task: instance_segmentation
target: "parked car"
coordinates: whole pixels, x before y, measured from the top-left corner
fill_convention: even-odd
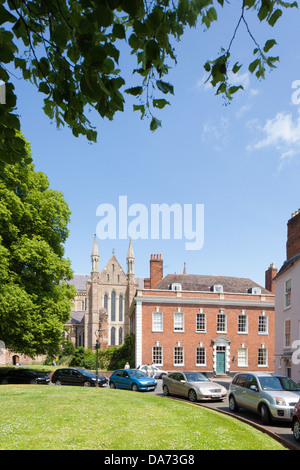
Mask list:
[[[53,373],[51,380],[56,385],[74,385],[87,386],[85,387],[92,386],[96,386],[96,375],[91,371],[87,370],[83,368],[64,368],[58,369]],[[98,386],[104,386],[107,382],[107,378],[103,376],[98,376]]]
[[[300,398],[293,411],[292,422],[292,427],[293,435],[296,441],[299,442],[300,442]]]
[[[166,376],[168,372],[160,369],[157,367],[153,365],[150,366],[150,367],[152,370],[151,376],[155,378],[159,378],[161,379],[165,374]],[[147,369],[149,366],[145,365],[141,365],[136,368],[147,374]]]
[[[186,397],[191,401],[194,402],[198,400],[223,400],[227,394],[226,388],[212,381],[203,374],[196,372],[173,372],[163,377],[163,391],[164,395],[178,395]]]
[[[229,388],[229,407],[231,411],[236,411],[241,407],[259,414],[263,424],[269,424],[274,420],[278,420],[287,422],[291,421],[294,408],[300,397],[300,386],[288,377],[275,374],[260,372],[262,373],[238,373],[234,378]]]
[[[41,384],[50,385],[50,377],[46,374],[40,373],[36,371],[29,369],[23,368],[18,369],[13,369],[8,371],[1,376],[1,383],[4,384]]]
[[[153,391],[157,387],[157,383],[155,379],[151,377],[145,375],[145,373],[140,370],[136,369],[120,369],[115,371],[114,371],[109,380],[109,384],[110,388],[115,388],[130,389],[134,391]]]

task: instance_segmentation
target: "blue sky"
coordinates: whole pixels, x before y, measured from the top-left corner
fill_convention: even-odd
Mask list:
[[[98,143],[90,145],[84,138],[74,138],[68,128],[57,129],[42,112],[42,99],[33,86],[20,80],[14,80],[18,96],[18,106],[24,135],[31,143],[35,167],[49,176],[51,187],[63,192],[72,212],[69,238],[65,245],[66,257],[71,259],[74,272],[88,274],[90,270],[90,257],[94,235],[99,218],[96,214],[97,206],[106,203],[114,205],[118,212],[118,196],[127,196],[128,206],[138,203],[143,204],[150,212],[151,204],[192,204],[204,204],[204,244],[201,250],[185,250],[186,240],[139,239],[132,241],[136,258],[135,271],[137,276],[149,276],[149,261],[151,253],[161,253],[164,260],[164,274],[175,272],[181,273],[185,261],[188,273],[249,277],[264,286],[264,273],[272,261],[279,268],[285,259],[286,225],[291,213],[300,208],[300,113],[300,105],[292,99],[294,82],[300,79],[299,62],[299,10],[286,11],[274,29],[249,17],[249,26],[259,44],[263,46],[267,39],[274,38],[278,44],[272,51],[272,55],[280,55],[278,67],[261,82],[247,72],[247,67],[255,47],[244,27],[239,30],[232,48],[232,64],[238,61],[244,64],[239,73],[240,82],[244,85],[244,91],[238,93],[230,105],[225,105],[224,100],[214,95],[214,91],[204,83],[205,77],[203,66],[206,60],[215,58],[222,47],[227,48],[239,16],[239,8],[228,5],[219,11],[219,21],[206,33],[201,26],[187,31],[176,47],[178,64],[171,70],[167,79],[175,87],[175,95],[170,98],[171,106],[157,112],[156,117],[162,120],[162,128],[153,133],[149,129],[150,122],[132,111],[132,100],[127,101],[124,112],[110,122],[93,115],[92,120],[98,131]],[[113,250],[122,266],[126,270],[126,257],[129,239],[99,240],[100,268],[104,268]],[[125,57],[120,64],[129,85],[134,83],[130,73],[133,58]]]

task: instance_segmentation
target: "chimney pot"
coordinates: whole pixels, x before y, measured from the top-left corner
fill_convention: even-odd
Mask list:
[[[162,255],[156,254],[155,255],[151,255],[150,264],[150,289],[155,288],[163,278],[163,264]]]

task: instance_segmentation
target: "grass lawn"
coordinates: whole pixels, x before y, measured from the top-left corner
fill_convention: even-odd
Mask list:
[[[200,450],[229,449],[266,450],[284,449],[280,444],[261,432],[239,421],[225,415],[193,405],[188,402],[181,402],[145,393],[97,388],[18,385],[0,386],[0,450],[101,450]]]

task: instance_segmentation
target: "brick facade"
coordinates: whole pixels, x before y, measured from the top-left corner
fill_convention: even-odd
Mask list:
[[[131,330],[136,336],[136,365],[154,362],[164,370],[197,370],[209,374],[232,373],[245,370],[274,370],[274,294],[249,279],[213,276],[187,275],[169,275],[151,289],[138,289],[130,310]],[[147,279],[146,286],[150,286]]]
[[[299,210],[293,213],[291,218],[289,220],[287,226],[287,235],[286,252],[287,260],[300,253],[300,208]]]

